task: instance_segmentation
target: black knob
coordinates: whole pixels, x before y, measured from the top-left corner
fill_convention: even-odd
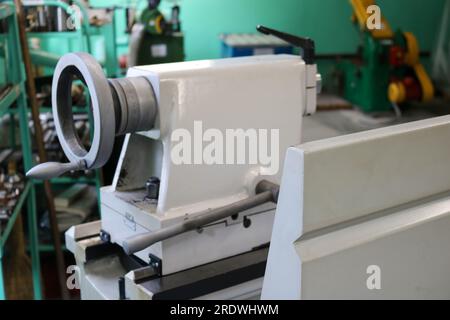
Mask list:
[[[146,184],[147,198],[153,200],[158,200],[159,196],[160,183],[160,179],[156,177],[151,177],[151,178],[147,180]]]
[[[244,216],[243,223],[244,228],[248,228],[250,227],[252,222],[251,219],[250,219],[246,216],[245,218]]]
[[[104,242],[108,243],[111,242],[111,238],[109,233],[103,230],[101,230],[100,233],[100,239]]]

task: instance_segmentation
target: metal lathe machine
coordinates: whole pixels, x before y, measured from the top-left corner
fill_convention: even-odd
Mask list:
[[[94,58],[82,53],[65,55],[57,65],[53,82],[53,110],[58,136],[69,163],[46,163],[33,168],[27,175],[48,180],[67,171],[101,168],[110,157],[115,135],[126,135],[112,185],[101,189],[101,220],[73,227],[66,234],[66,246],[76,257],[78,281],[83,299],[192,299],[437,298],[450,298],[450,169],[450,148],[446,145],[450,132],[450,117],[438,118],[302,144],[302,116],[314,113],[320,80],[314,60],[314,42],[261,27],[260,31],[277,36],[302,48],[303,56],[276,55],[176,63],[131,68],[124,79],[106,79]],[[91,95],[95,131],[91,148],[86,151],[74,133],[69,95],[74,75],[84,81]],[[221,154],[219,145],[229,145],[229,132],[235,133],[233,146]],[[255,137],[259,139],[254,150],[250,146]],[[203,137],[199,149],[196,134]],[[208,147],[216,151],[206,158]],[[240,150],[247,156],[239,160]],[[237,132],[245,135],[240,141]],[[259,157],[252,157],[256,149]]]

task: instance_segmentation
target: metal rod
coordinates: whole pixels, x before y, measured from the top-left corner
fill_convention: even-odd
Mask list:
[[[158,242],[186,232],[198,229],[206,225],[231,216],[265,203],[270,202],[277,202],[279,186],[267,181],[262,181],[257,187],[258,194],[225,206],[215,209],[210,210],[195,217],[186,220],[178,224],[152,232],[140,234],[126,239],[122,244],[124,251],[129,255],[142,250]]]
[[[36,91],[31,59],[25,28],[26,23],[21,0],[14,0],[18,20],[19,30],[19,35],[26,75],[26,83],[28,94],[28,98],[31,106],[31,110],[35,131],[35,138],[40,162],[47,162],[47,156],[43,140],[43,134],[39,114],[39,107],[36,96]],[[67,290],[66,283],[65,263],[60,240],[60,236],[57,221],[53,195],[50,183],[47,179],[44,183],[44,187],[48,208],[53,241],[57,265],[57,273],[62,299],[68,299],[69,295]]]

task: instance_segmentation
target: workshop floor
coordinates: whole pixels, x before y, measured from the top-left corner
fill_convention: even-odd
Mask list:
[[[314,115],[304,118],[303,127],[303,142],[308,142],[368,130],[425,119],[450,114],[450,101],[436,100],[431,105],[426,108],[422,106],[412,106],[407,110],[402,113],[401,117],[395,117],[395,112],[375,115],[368,115],[363,113],[357,109],[331,110],[323,111],[319,111]]]

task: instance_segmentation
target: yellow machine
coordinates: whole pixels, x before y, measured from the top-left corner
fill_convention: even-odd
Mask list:
[[[413,101],[428,101],[434,97],[434,88],[429,76],[420,62],[419,55],[419,46],[416,38],[412,33],[399,30],[394,32],[388,22],[381,14],[375,0],[349,0],[355,12],[352,17],[353,22],[358,26],[363,35],[362,49],[356,61],[350,61],[340,64],[345,76],[345,97],[354,104],[369,112],[390,110],[393,104],[399,105]],[[378,27],[372,29],[373,21],[379,21]]]

